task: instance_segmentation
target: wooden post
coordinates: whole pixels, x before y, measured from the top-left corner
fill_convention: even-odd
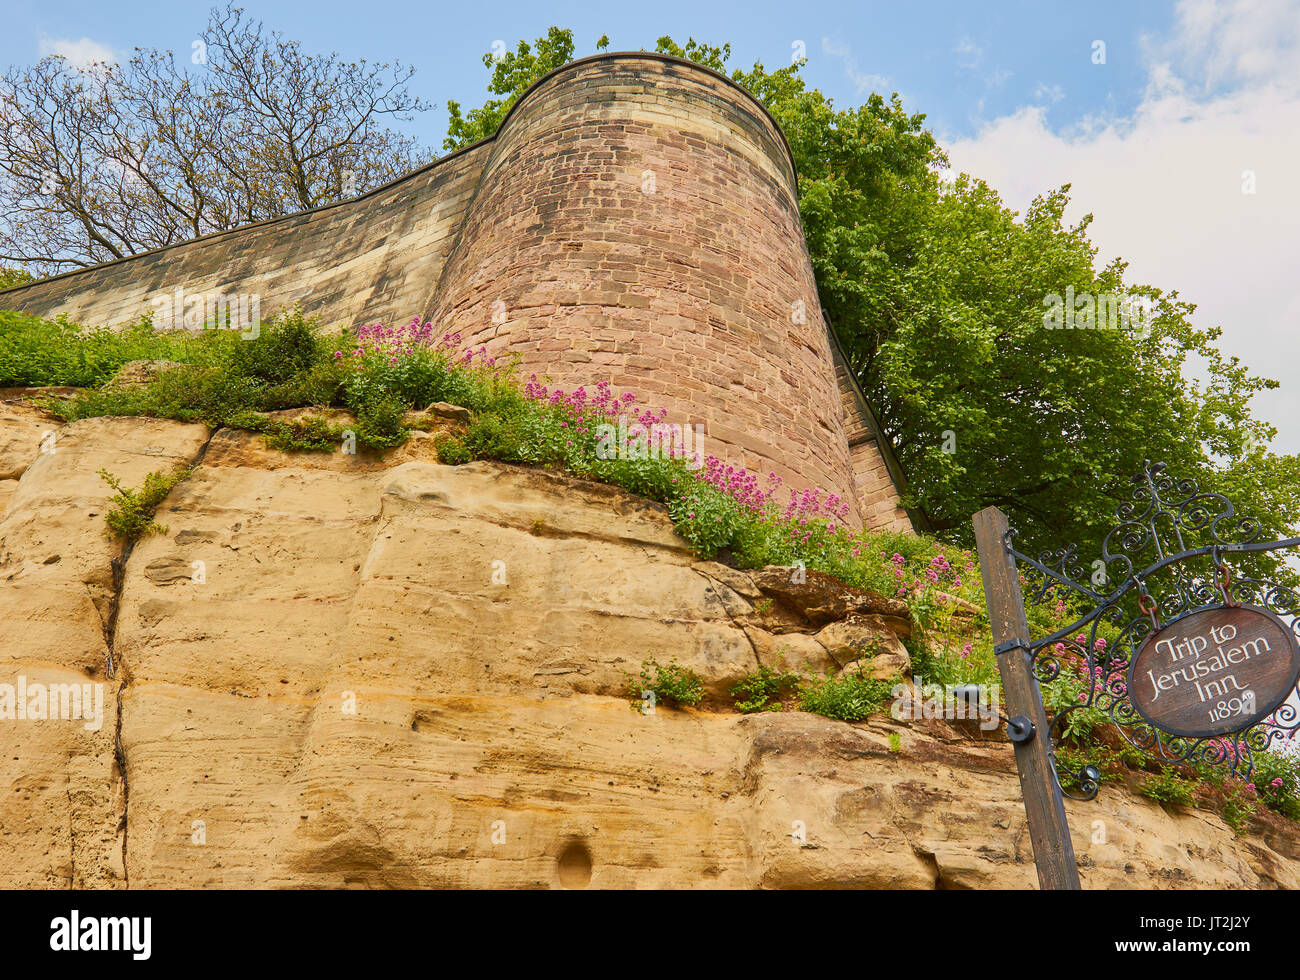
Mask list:
[[[1016,565],[1005,536],[1009,526],[1006,517],[997,507],[988,507],[974,516],[973,520],[994,646],[1007,645],[997,657],[1009,718],[1025,717],[1034,725],[1030,738],[1013,742],[1030,837],[1041,890],[1079,890],[1080,886],[1063,800],[1051,763],[1046,714],[1026,644],[1031,640]]]

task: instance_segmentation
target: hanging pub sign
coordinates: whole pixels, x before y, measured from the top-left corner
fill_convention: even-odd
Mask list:
[[[1199,738],[1216,736],[1251,727],[1272,714],[1295,691],[1300,675],[1300,649],[1293,631],[1275,614],[1258,606],[1223,606],[1191,614],[1149,636],[1131,661],[1126,682],[1133,707],[1153,726],[1174,736]]]
[[[973,517],[993,641],[1007,708],[1006,726],[1020,774],[1029,833],[1042,888],[1078,888],[1080,883],[1062,797],[1089,801],[1097,796],[1103,780],[1100,767],[1057,753],[1057,743],[1075,718],[1104,716],[1133,750],[1162,766],[1181,765],[1216,768],[1242,780],[1251,777],[1260,754],[1300,734],[1300,588],[1269,574],[1268,562],[1244,563],[1241,559],[1300,548],[1300,537],[1267,541],[1259,521],[1238,514],[1230,499],[1170,474],[1164,464],[1147,462],[1133,480],[1132,496],[1116,505],[1116,525],[1105,535],[1097,558],[1081,556],[1072,545],[1029,555],[1016,548],[1016,533],[998,507],[987,507]],[[1032,636],[1024,605],[1026,592],[1037,603],[1054,601],[1058,617],[1074,620],[1045,636]],[[1058,708],[1048,715],[1041,688],[1060,679],[1068,685],[1055,691]]]

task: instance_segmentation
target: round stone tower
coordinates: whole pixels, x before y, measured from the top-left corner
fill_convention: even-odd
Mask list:
[[[669,421],[704,426],[706,451],[762,473],[775,472],[791,487],[819,486],[842,495],[860,516],[839,385],[798,213],[795,171],[785,137],[763,107],[741,87],[703,66],[659,54],[591,56],[544,76],[517,101],[499,129],[457,239],[428,304],[433,322],[496,355],[519,354],[523,368],[567,388],[606,380],[669,412]]]

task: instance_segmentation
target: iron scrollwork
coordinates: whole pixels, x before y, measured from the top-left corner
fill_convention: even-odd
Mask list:
[[[1092,764],[1064,770],[1070,779],[1064,780],[1056,746],[1078,711],[1099,710],[1110,720],[1127,743],[1148,758],[1167,764],[1187,763],[1223,767],[1231,775],[1245,777],[1253,771],[1255,755],[1300,731],[1300,710],[1294,695],[1262,722],[1243,730],[1207,738],[1176,737],[1153,726],[1135,709],[1126,689],[1127,666],[1149,635],[1188,616],[1223,604],[1248,603],[1268,609],[1289,622],[1290,629],[1300,636],[1300,595],[1292,587],[1267,579],[1244,576],[1233,579],[1226,559],[1229,555],[1278,550],[1300,546],[1300,538],[1260,542],[1261,523],[1240,515],[1227,496],[1201,490],[1194,480],[1174,478],[1163,463],[1145,462],[1143,471],[1134,477],[1132,497],[1116,506],[1116,524],[1103,541],[1100,558],[1089,566],[1073,546],[1029,556],[1015,549],[1016,530],[1008,530],[1004,544],[1017,561],[1026,590],[1035,602],[1055,598],[1065,610],[1070,600],[1091,603],[1090,610],[1056,633],[1030,642],[1028,649],[1038,682],[1048,684],[1070,670],[1084,682],[1078,703],[1061,707],[1049,718],[1048,735],[1057,781],[1065,795],[1084,801],[1096,798],[1102,773]],[[1116,635],[1113,644],[1098,635],[1104,624]]]

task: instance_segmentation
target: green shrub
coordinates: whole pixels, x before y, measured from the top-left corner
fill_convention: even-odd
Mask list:
[[[465,445],[462,441],[454,437],[448,437],[438,442],[436,446],[439,462],[448,465],[460,465],[472,461],[474,457],[472,452]]]
[[[128,544],[132,544],[142,537],[152,534],[166,534],[167,528],[152,520],[157,508],[175,486],[190,475],[191,469],[182,467],[168,474],[150,472],[139,489],[125,488],[115,476],[104,468],[96,472],[114,492],[111,506],[106,515],[108,530],[112,535]]]
[[[1060,728],[1063,741],[1092,742],[1094,729],[1109,723],[1107,712],[1093,704],[1089,705],[1081,701],[1090,689],[1085,667],[1083,676],[1068,665],[1063,665],[1058,677],[1041,687],[1044,705],[1051,717],[1069,709]]]
[[[1066,788],[1077,788],[1080,784],[1080,776],[1084,767],[1094,765],[1098,768],[1103,783],[1116,782],[1122,779],[1125,768],[1140,767],[1143,761],[1141,753],[1127,746],[1116,751],[1101,743],[1091,743],[1082,748],[1076,748],[1067,742],[1055,746],[1056,768],[1062,786]]]
[[[303,316],[300,310],[294,309],[279,313],[270,323],[263,326],[256,337],[246,338],[236,331],[222,331],[227,343],[226,369],[233,375],[256,380],[273,385],[286,383],[310,371],[323,356],[323,347],[311,322]]]
[[[265,410],[297,408],[311,405],[322,406],[338,405],[343,403],[343,392],[347,374],[345,367],[332,361],[321,361],[302,372],[278,384],[268,385],[261,398]]]
[[[492,413],[478,413],[473,417],[463,441],[466,448],[475,458],[483,458],[511,462],[518,462],[523,451],[524,441],[518,418]]]
[[[1220,804],[1220,811],[1224,820],[1238,835],[1243,835],[1248,829],[1259,808],[1259,801],[1253,789],[1240,785],[1235,780],[1226,786]]]
[[[307,415],[288,420],[271,422],[266,426],[267,442],[271,447],[283,452],[298,451],[333,452],[342,438],[342,430],[321,415]]]
[[[1266,751],[1254,753],[1254,767],[1251,778],[1257,792],[1259,801],[1267,807],[1293,820],[1300,820],[1300,759],[1293,752],[1281,751]]]
[[[1138,788],[1140,793],[1148,798],[1166,805],[1182,807],[1194,806],[1196,783],[1180,777],[1172,766],[1161,766],[1161,773],[1145,776]]]
[[[627,675],[628,691],[634,710],[643,711],[643,694],[648,691],[654,692],[655,704],[668,703],[674,705],[694,706],[700,702],[703,696],[703,682],[701,677],[674,661],[665,666],[658,663],[656,659],[650,658],[642,663],[638,679]]]
[[[181,335],[154,331],[148,317],[118,332],[102,328],[85,330],[61,318],[51,321],[22,313],[0,310],[0,387],[19,386],[59,386],[92,387],[104,384],[127,362],[137,360],[187,360],[190,356],[188,339]]]
[[[889,680],[875,680],[859,672],[850,672],[840,677],[828,676],[812,680],[802,691],[800,697],[801,710],[819,714],[829,718],[849,722],[861,721],[885,707],[891,698],[894,682]]]
[[[730,693],[738,709],[743,713],[782,710],[781,696],[798,688],[801,678],[797,673],[774,670],[763,664],[756,672],[747,675],[732,688]]]
[[[679,533],[688,541],[703,559],[712,559],[720,552],[733,546],[744,520],[741,506],[723,492],[702,484],[689,485],[689,490],[669,502],[669,512]]]
[[[356,437],[359,445],[375,449],[392,448],[405,442],[409,434],[403,423],[404,405],[392,397],[377,397],[360,405],[356,412]]]

